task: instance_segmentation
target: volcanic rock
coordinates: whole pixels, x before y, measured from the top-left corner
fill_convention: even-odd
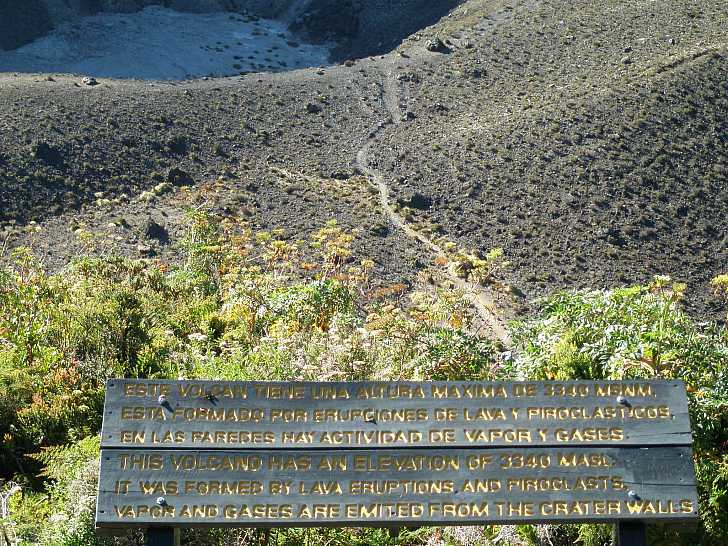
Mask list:
[[[169,243],[169,235],[167,229],[152,218],[150,216],[145,222],[143,226],[143,232],[145,237],[151,239],[155,239],[164,244]]]
[[[193,184],[193,180],[189,174],[182,170],[176,167],[169,169],[167,177],[167,182],[175,186],[184,186]]]
[[[415,191],[404,197],[399,199],[398,201],[401,206],[406,206],[415,209],[422,210],[426,210],[430,208],[433,203],[431,198],[417,191]]]
[[[56,167],[59,167],[63,165],[63,157],[59,150],[44,141],[38,141],[32,145],[32,156],[37,159],[42,161],[48,165]]]

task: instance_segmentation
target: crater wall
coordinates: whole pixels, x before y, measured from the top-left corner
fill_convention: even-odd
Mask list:
[[[457,6],[464,0],[309,0],[291,25],[293,30],[302,33],[308,41],[315,43],[328,42],[337,44],[333,51],[334,61],[342,61],[348,58],[356,58],[389,52],[397,46],[405,38],[423,28],[435,23]]]
[[[96,14],[102,12],[132,13],[154,4],[181,11],[204,13],[218,11],[242,11],[247,9],[265,17],[273,17],[289,8],[296,0],[116,0],[0,0],[0,49],[8,50],[17,48],[46,34],[57,24],[76,17]]]
[[[309,42],[321,44],[337,44],[332,53],[335,61],[383,53],[391,50],[405,38],[421,28],[434,24],[463,0],[204,0],[22,0],[0,0],[0,49],[15,49],[44,35],[61,22],[77,17],[105,12],[133,13],[154,4],[180,11],[202,13],[219,11],[248,12],[265,18],[285,20],[290,23],[291,30],[300,34]]]

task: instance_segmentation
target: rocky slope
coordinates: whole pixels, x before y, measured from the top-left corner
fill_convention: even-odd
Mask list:
[[[435,232],[482,250],[502,245],[514,263],[514,271],[530,297],[560,287],[600,287],[642,281],[657,273],[674,274],[694,287],[705,286],[711,276],[725,268],[728,255],[728,139],[728,85],[725,79],[728,34],[719,22],[727,20],[728,6],[701,2],[578,2],[573,12],[565,2],[531,1],[516,4],[471,27],[467,36],[460,30],[473,15],[463,8],[447,25],[469,45],[454,48],[446,64],[419,74],[411,107],[416,118],[407,129],[391,131],[383,148],[385,168],[393,176],[393,193],[401,199],[415,192],[426,195],[432,207],[413,213]]]
[[[702,315],[715,313],[706,281],[726,268],[728,201],[728,87],[725,76],[728,60],[727,6],[705,0],[602,0],[468,0],[436,24],[415,33],[390,54],[333,67],[172,85],[106,81],[92,88],[64,77],[0,76],[0,214],[10,246],[33,243],[49,268],[86,246],[138,255],[174,256],[174,245],[148,228],[150,219],[163,227],[174,244],[183,208],[205,202],[221,214],[242,216],[260,228],[284,226],[296,239],[332,217],[362,232],[362,251],[375,256],[383,282],[396,282],[433,263],[433,253],[392,224],[380,202],[371,173],[380,175],[396,212],[429,240],[447,239],[481,251],[501,245],[513,264],[507,279],[529,299],[557,288],[610,286],[640,281],[660,272],[690,283],[691,308]],[[366,146],[368,173],[356,159]]]

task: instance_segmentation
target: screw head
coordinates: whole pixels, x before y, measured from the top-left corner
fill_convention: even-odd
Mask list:
[[[634,490],[629,490],[627,494],[630,499],[632,500],[636,500],[639,498],[637,494]]]
[[[167,504],[165,497],[161,496],[159,497],[157,497],[156,502],[157,505],[163,506]]]
[[[618,404],[623,405],[628,405],[628,401],[625,396],[619,395],[616,400]]]
[[[167,402],[167,398],[166,395],[163,394],[158,397],[158,401],[159,405],[163,405]]]

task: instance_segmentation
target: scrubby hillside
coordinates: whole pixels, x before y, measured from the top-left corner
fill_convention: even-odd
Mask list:
[[[143,86],[109,81],[91,89],[70,78],[0,77],[0,188],[2,221],[21,226],[32,220],[47,226],[50,266],[77,250],[67,226],[84,225],[121,252],[136,253],[137,246],[165,254],[169,248],[143,236],[149,212],[174,232],[174,220],[191,199],[176,194],[175,186],[192,184],[193,193],[215,181],[215,191],[204,191],[227,215],[243,214],[261,227],[277,222],[304,233],[332,216],[369,234],[364,243],[374,252],[379,275],[389,278],[425,267],[433,255],[389,223],[376,193],[383,188],[399,214],[428,237],[443,237],[480,250],[501,246],[514,265],[509,280],[529,298],[558,287],[601,286],[643,281],[655,273],[671,273],[695,286],[691,309],[711,313],[706,283],[725,263],[726,171],[726,5],[717,2],[673,0],[657,3],[634,0],[597,2],[470,0],[439,22],[407,39],[395,53],[327,69],[172,85]],[[12,245],[28,241],[23,229],[7,227]],[[381,175],[382,187],[372,187],[374,173]],[[355,193],[362,204],[352,207],[349,201]],[[368,166],[359,162],[365,149]]]

